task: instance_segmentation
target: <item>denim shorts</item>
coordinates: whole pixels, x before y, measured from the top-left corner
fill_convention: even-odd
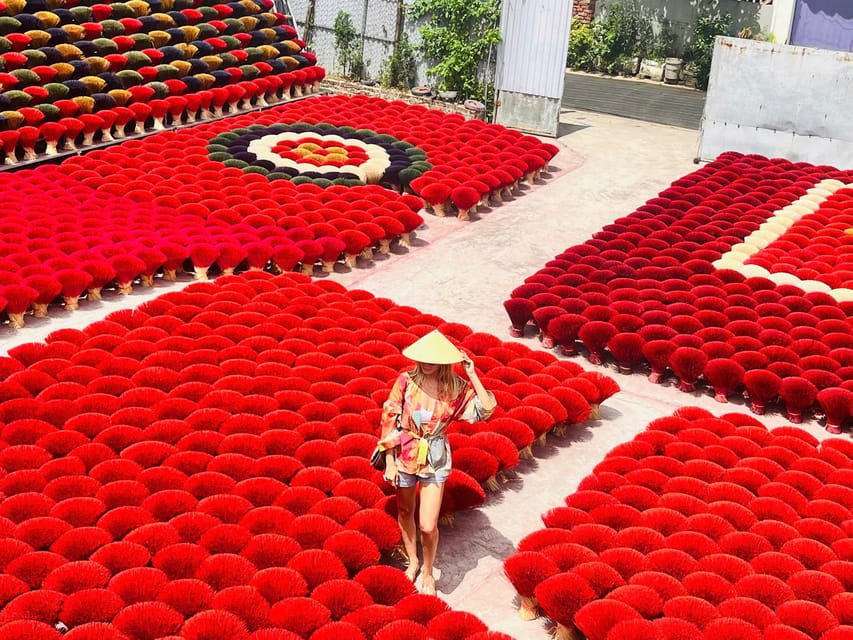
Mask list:
[[[444,483],[450,475],[450,469],[442,469],[435,473],[411,474],[398,470],[397,475],[397,486],[404,488],[410,488],[415,486],[419,480],[422,484],[439,483]]]

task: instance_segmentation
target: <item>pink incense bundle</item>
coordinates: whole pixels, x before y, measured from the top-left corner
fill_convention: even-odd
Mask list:
[[[578,332],[578,338],[582,341],[589,351],[588,358],[592,364],[600,365],[603,361],[603,357],[605,348],[610,339],[617,333],[616,328],[608,322],[600,321],[589,321],[582,326]]]
[[[24,152],[24,160],[33,160],[37,158],[35,147],[39,139],[40,135],[39,129],[33,126],[25,126],[17,129],[18,139],[18,144]]]
[[[39,294],[33,303],[34,317],[47,317],[48,309],[48,305],[59,296],[62,290],[62,286],[56,278],[45,274],[36,274],[25,279],[24,284],[36,290]],[[13,444],[10,440],[10,444]]]
[[[578,375],[575,379],[584,380],[593,384],[597,393],[597,398],[587,398],[590,406],[590,419],[601,419],[600,405],[608,398],[620,391],[619,385],[610,377],[596,371],[584,371]],[[566,381],[566,386],[571,386],[572,379]],[[578,387],[572,387],[574,388],[583,394]]]
[[[167,242],[158,245],[159,251],[163,253],[166,258],[165,262],[161,264],[164,274],[164,278],[169,281],[176,281],[177,277],[177,270],[181,267],[188,256],[187,248],[175,242]]]
[[[384,236],[379,239],[379,252],[383,254],[389,255],[391,251],[390,246],[394,239],[402,235],[406,229],[402,222],[393,217],[385,215],[386,216],[379,216],[372,221],[381,227],[384,232]]]
[[[57,280],[61,283],[63,299],[65,303],[66,309],[75,310],[79,308],[79,298],[91,285],[94,279],[92,275],[83,269],[63,269],[56,273]]]
[[[211,244],[202,243],[199,243],[188,246],[188,253],[194,268],[194,280],[208,280],[208,270],[219,257],[219,250]]]
[[[519,615],[522,620],[532,620],[538,617],[539,613],[535,593],[536,587],[547,579],[559,573],[559,569],[554,562],[541,553],[533,551],[517,553],[507,558],[504,564],[504,572],[518,593],[521,603],[519,610]]]
[[[2,145],[4,156],[2,164],[8,165],[17,163],[18,159],[16,155],[16,151],[19,138],[18,130],[0,131],[0,145]]]
[[[154,277],[167,260],[166,254],[157,248],[144,246],[140,246],[133,250],[132,254],[144,262],[145,268],[140,275],[141,282],[143,286],[150,287],[154,285]]]
[[[574,625],[574,616],[584,605],[596,599],[596,594],[584,578],[574,573],[560,573],[549,578],[540,583],[535,589],[535,596],[543,612],[557,624],[554,636],[555,640],[570,640],[577,637],[577,631]]]
[[[418,193],[437,216],[442,217],[446,216],[446,204],[450,199],[452,188],[450,184],[443,182],[436,182],[426,186]]]
[[[761,369],[753,369],[744,374],[743,382],[750,400],[750,407],[752,412],[758,415],[763,415],[767,405],[770,402],[778,395],[781,384],[781,378],[775,374],[769,371]]]
[[[233,243],[223,243],[217,246],[219,256],[216,261],[223,275],[232,275],[234,271],[247,257],[247,251],[243,246]]]
[[[728,358],[716,358],[708,361],[703,371],[703,376],[714,389],[715,395],[715,400],[723,403],[727,402],[727,397],[731,395],[741,386],[745,372],[744,368],[736,362]]]
[[[655,339],[647,342],[643,345],[642,350],[643,354],[651,367],[651,371],[648,377],[649,381],[658,384],[665,374],[669,365],[670,357],[679,346],[667,339]]]
[[[134,134],[142,134],[145,130],[145,124],[151,113],[151,108],[148,104],[135,102],[126,107],[133,113],[132,118],[134,125],[132,132]]]
[[[145,270],[145,263],[140,259],[130,255],[118,255],[109,259],[110,266],[115,270],[115,280],[120,294],[126,295],[131,293],[133,282]]]
[[[795,424],[800,424],[803,418],[803,414],[805,410],[813,405],[817,399],[818,389],[813,383],[799,376],[795,376],[782,379],[779,390],[779,394],[785,405],[787,416],[790,421]]]
[[[452,190],[450,196],[451,201],[458,211],[458,218],[461,220],[469,220],[469,212],[476,212],[476,207],[480,200],[480,193],[474,188],[467,186],[459,186]]]
[[[607,348],[617,361],[619,373],[630,374],[634,365],[640,362],[644,358],[642,349],[645,344],[644,339],[635,333],[620,333],[613,336],[607,344]]]
[[[10,327],[17,329],[25,326],[24,319],[24,315],[33,303],[39,296],[39,292],[31,287],[21,284],[11,284],[0,289],[0,294],[7,302],[6,309],[10,322]]]
[[[87,299],[95,301],[101,300],[101,291],[103,287],[116,278],[116,269],[107,261],[92,261],[83,262],[79,267],[93,277],[89,286],[87,294]]]
[[[250,270],[262,271],[269,262],[273,255],[273,248],[266,242],[260,241],[247,244],[245,247],[247,254],[246,260]],[[293,263],[298,262],[298,259]]]
[[[533,318],[541,333],[543,348],[552,348],[554,345],[554,341],[548,330],[548,328],[552,320],[566,313],[561,307],[555,306],[543,306],[533,310]]]
[[[511,323],[510,335],[514,337],[523,337],[525,327],[533,318],[533,313],[536,308],[536,304],[527,298],[521,298],[515,297],[504,301],[504,307],[510,319]]]
[[[817,395],[817,401],[825,416],[826,429],[829,433],[836,434],[840,434],[843,423],[849,417],[853,403],[853,392],[843,388],[834,387],[820,390]]]
[[[48,122],[40,125],[39,128],[42,136],[46,143],[45,155],[54,155],[58,153],[58,143],[66,131],[66,127],[62,124],[58,122]]]
[[[705,353],[699,349],[691,347],[678,347],[671,355],[669,361],[670,366],[675,374],[679,378],[678,389],[685,392],[690,392],[694,390],[695,384],[702,372],[707,361],[707,357]]]

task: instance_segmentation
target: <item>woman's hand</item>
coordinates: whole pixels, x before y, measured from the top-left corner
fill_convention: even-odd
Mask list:
[[[395,486],[396,486],[397,475],[398,473],[395,459],[389,457],[386,461],[386,467],[384,473],[384,479],[388,482]]]
[[[468,353],[462,350],[462,356],[461,365],[463,369],[474,389],[484,409],[490,412],[496,407],[496,401],[493,394],[485,389],[476,372],[474,362]]]
[[[469,377],[475,373],[475,368],[474,363],[470,356],[465,352],[463,350],[462,355],[461,365],[464,371]]]

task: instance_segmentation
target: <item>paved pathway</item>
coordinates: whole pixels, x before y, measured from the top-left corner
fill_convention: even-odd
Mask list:
[[[574,72],[567,72],[565,78],[563,106],[574,109],[618,115],[623,117],[699,130],[705,101],[705,92],[658,82]]]

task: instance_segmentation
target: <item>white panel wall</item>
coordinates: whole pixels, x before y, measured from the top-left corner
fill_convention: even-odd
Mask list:
[[[501,18],[501,30],[503,39],[498,48],[497,89],[532,95],[553,98],[562,98],[566,58],[573,2],[562,0],[504,0]]]
[[[853,64],[853,53],[833,51],[731,38],[717,38],[702,125],[699,156],[705,160],[713,159],[722,152],[731,150],[845,168],[853,168]]]
[[[504,0],[501,18],[502,41],[498,48],[496,86],[498,97],[494,121],[507,126],[538,134],[555,136],[557,132],[565,75],[565,64],[574,0]]]

